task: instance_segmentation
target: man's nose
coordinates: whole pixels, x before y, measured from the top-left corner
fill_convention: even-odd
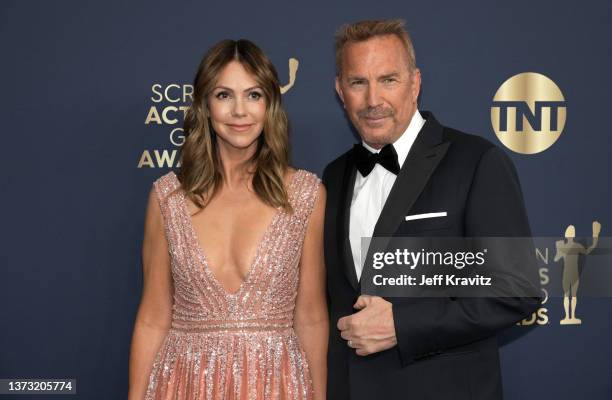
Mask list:
[[[367,102],[368,107],[376,107],[376,106],[380,105],[381,101],[378,89],[375,84],[373,85],[368,85],[367,94]]]

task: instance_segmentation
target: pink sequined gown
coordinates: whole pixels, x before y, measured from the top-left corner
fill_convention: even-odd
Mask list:
[[[153,184],[160,205],[171,258],[171,267],[175,291],[171,328],[155,357],[145,400],[210,399],[312,399],[312,384],[307,361],[292,325],[298,281],[298,265],[307,224],[316,197],[319,181],[315,174],[299,169],[291,179],[287,192],[295,213],[278,210],[258,245],[255,258],[244,282],[235,294],[228,293],[216,279],[208,266],[186,206],[185,198],[176,175],[172,171],[160,177]]]

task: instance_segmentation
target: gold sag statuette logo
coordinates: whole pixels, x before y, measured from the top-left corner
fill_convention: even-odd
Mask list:
[[[597,245],[601,228],[601,224],[597,221],[593,221],[592,226],[592,234],[593,240],[591,245],[587,249],[581,244],[574,241],[575,235],[575,226],[569,225],[565,231],[565,239],[556,242],[556,254],[554,260],[556,262],[563,259],[563,274],[562,278],[563,292],[563,301],[565,316],[560,322],[561,325],[578,325],[582,324],[582,320],[576,317],[577,293],[580,281],[579,266],[579,255],[588,255]]]
[[[169,84],[165,86],[158,83],[151,86],[152,95],[149,99],[153,102],[148,111],[145,120],[145,125],[168,125],[172,128],[169,134],[169,142],[176,147],[182,146],[185,140],[185,136],[182,126],[185,115],[193,98],[193,85],[187,84]],[[145,168],[181,167],[177,149],[145,149],[141,155],[137,167]],[[280,88],[281,94],[287,93],[295,84],[299,62],[296,58],[290,58],[288,64],[289,82]]]
[[[566,238],[555,242],[555,254],[553,262],[558,262],[562,259],[562,279],[564,318],[560,320],[560,325],[582,325],[582,320],[576,317],[577,295],[580,279],[579,263],[581,255],[585,256],[589,254],[597,247],[601,230],[601,224],[597,221],[593,221],[592,226],[592,242],[590,246],[586,247],[582,244],[575,241],[575,227],[572,225],[567,226],[564,236]],[[548,266],[550,263],[549,254],[549,249],[547,246],[542,248],[536,248],[536,259],[544,265],[539,268],[540,283],[543,296],[542,306],[529,317],[518,322],[517,325],[523,326],[540,325],[547,325],[549,321],[548,314],[548,310],[545,306],[549,299],[549,295],[546,286],[550,283],[549,270]]]
[[[552,146],[562,133],[566,120],[566,102],[560,89],[552,80],[542,74],[531,72],[526,72],[512,76],[501,85],[494,96],[491,108],[491,123],[497,137],[506,147],[515,152],[523,154],[533,154],[541,152]]]

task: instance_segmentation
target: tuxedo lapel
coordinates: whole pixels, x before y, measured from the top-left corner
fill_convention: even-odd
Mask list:
[[[393,236],[424,188],[435,169],[446,153],[450,143],[442,141],[442,127],[430,112],[421,112],[426,119],[426,122],[411,148],[385,203],[374,229],[373,237],[388,237]],[[379,239],[376,248],[386,248],[389,239]],[[372,257],[369,248],[366,261]]]
[[[358,282],[351,249],[349,237],[350,210],[354,187],[355,178],[357,170],[352,155],[348,156],[343,176],[340,200],[340,207],[338,211],[338,228],[341,232],[338,236],[338,251],[344,272],[352,287],[357,290],[358,286]]]

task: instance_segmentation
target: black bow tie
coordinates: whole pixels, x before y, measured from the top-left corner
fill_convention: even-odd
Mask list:
[[[360,144],[355,144],[352,150],[356,166],[360,173],[365,177],[372,171],[376,163],[378,163],[386,169],[396,175],[399,173],[400,168],[397,154],[392,144],[385,145],[379,153],[372,153]]]

